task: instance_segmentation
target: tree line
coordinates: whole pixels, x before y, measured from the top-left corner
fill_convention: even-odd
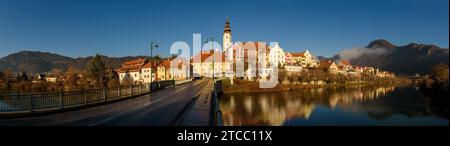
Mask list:
[[[67,70],[63,71],[55,69],[49,74],[46,77],[39,79],[36,76],[32,78],[28,76],[25,72],[15,75],[10,71],[0,71],[0,93],[17,93],[40,92],[70,91],[86,90],[99,88],[116,87],[120,86],[119,77],[117,72],[111,67],[107,67],[99,54],[96,54],[94,58],[88,62],[86,66],[82,69],[77,69],[74,67],[69,67]],[[44,78],[54,77],[57,79],[54,81],[48,81]]]
[[[309,69],[308,71],[294,72],[288,72],[284,70],[280,70],[279,73],[279,78],[278,78],[280,83],[285,82],[291,82],[289,83],[298,82],[303,82],[320,81],[324,82],[326,84],[348,84],[354,82],[360,82],[360,81],[364,82],[377,83],[388,83],[403,82],[407,82],[407,79],[403,77],[379,77],[375,75],[369,74],[362,74],[359,76],[336,74],[334,74],[330,73],[325,70],[319,69]]]

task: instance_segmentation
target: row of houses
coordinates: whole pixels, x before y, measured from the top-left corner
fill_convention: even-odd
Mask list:
[[[124,62],[120,68],[116,69],[117,74],[118,72],[120,82],[123,84],[124,82],[128,81],[134,84],[142,84],[140,83],[147,84],[155,81],[172,80],[180,80],[188,78],[188,73],[185,60],[174,58],[167,58],[162,60],[158,62],[154,61],[153,62],[146,59],[142,59],[133,60]],[[171,64],[177,65],[177,69],[171,69]],[[185,71],[179,71],[183,69]]]
[[[386,71],[381,70],[377,68],[372,67],[360,66],[354,66],[349,62],[345,60],[342,60],[334,62],[330,60],[323,60],[318,63],[318,68],[326,71],[332,74],[348,75],[353,76],[372,75],[380,77],[395,77],[394,73]]]
[[[144,59],[133,60],[125,62],[122,67],[116,70],[119,74],[121,82],[127,79],[131,80],[135,83],[149,83],[154,81],[167,80],[177,80],[184,79],[190,76],[227,77],[241,77],[248,80],[254,80],[267,79],[273,70],[269,67],[275,64],[279,69],[283,69],[288,72],[296,72],[307,71],[311,69],[321,69],[333,74],[337,74],[357,76],[368,74],[384,77],[391,77],[395,74],[370,67],[353,66],[347,60],[341,60],[336,62],[329,60],[318,61],[308,49],[303,52],[287,52],[277,43],[268,45],[266,42],[232,42],[232,34],[229,19],[227,19],[223,33],[222,52],[217,48],[211,48],[211,50],[202,51],[192,56],[189,60],[185,59],[165,59],[157,63],[148,61]],[[241,75],[236,66],[237,63],[244,63],[244,70]],[[170,67],[174,61],[178,68],[173,70]],[[186,67],[189,66],[192,70],[187,70]],[[262,66],[266,68],[258,68]]]
[[[318,61],[314,56],[308,49],[303,52],[287,52],[276,43],[274,45],[270,46],[263,42],[238,42],[233,44],[231,38],[231,29],[229,19],[227,20],[223,34],[223,45],[224,51],[227,55],[226,57],[232,60],[237,61],[243,57],[245,63],[251,63],[253,62],[248,60],[250,57],[257,58],[256,61],[262,61],[259,59],[263,58],[263,65],[274,64],[288,72],[297,72],[306,71],[310,69],[321,69],[326,71],[332,74],[337,74],[358,76],[365,75],[375,75],[381,77],[392,77],[395,75],[393,73],[385,71],[372,67],[367,67],[355,66],[351,65],[349,61],[344,60],[336,61],[326,60]],[[259,78],[266,78],[267,74],[265,73],[272,71],[269,69],[264,71],[262,70],[257,71]],[[250,70],[245,70],[246,79],[252,79],[247,75],[253,71]]]

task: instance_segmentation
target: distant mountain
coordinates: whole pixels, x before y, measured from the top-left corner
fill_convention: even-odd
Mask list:
[[[438,63],[442,63],[449,64],[449,49],[444,49],[439,47],[435,45],[431,45],[411,43],[407,45],[401,46],[397,46],[385,40],[381,39],[370,42],[366,48],[361,48],[344,50],[340,52],[336,55],[331,58],[335,60],[345,59],[350,61],[354,65],[367,66],[371,66],[394,72],[398,74],[413,75],[417,73],[422,74],[427,74],[430,70],[430,66]]]
[[[439,63],[444,63],[449,64],[449,50],[440,48],[439,46],[412,43],[402,46],[397,46],[385,40],[380,39],[369,43],[366,48],[349,49],[343,50],[336,55],[330,58],[319,56],[315,59],[320,60],[328,59],[335,60],[345,59],[354,65],[365,66],[371,66],[394,72],[400,74],[413,75],[417,73],[422,74],[427,74],[430,70],[430,66]],[[22,51],[0,58],[0,71],[9,70],[16,72],[28,72],[32,73],[39,72],[49,72],[54,69],[65,70],[70,67],[81,69],[94,57],[90,56],[86,57],[73,58],[51,53],[35,51]],[[149,58],[145,56],[111,57],[101,56],[107,66],[110,66],[114,68],[119,67],[123,62],[139,58]]]
[[[54,69],[65,70],[70,67],[81,69],[93,58],[93,56],[74,58],[63,56],[62,55],[45,52],[33,51],[23,51],[14,53],[0,59],[0,71],[9,70],[15,72],[25,72],[34,73],[38,72],[40,73],[49,72]],[[139,56],[117,57],[112,57],[102,56],[103,60],[107,66],[110,66],[115,68],[120,66],[123,62],[139,58],[149,58],[146,56]]]
[[[323,56],[318,56],[317,55],[316,60],[320,62],[320,61],[325,60],[330,60],[330,58],[327,58]]]

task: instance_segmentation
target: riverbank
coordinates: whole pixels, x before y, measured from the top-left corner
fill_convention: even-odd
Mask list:
[[[339,88],[343,87],[364,86],[409,86],[412,82],[401,80],[390,80],[374,82],[364,81],[353,82],[343,83],[335,83],[315,82],[311,83],[307,82],[282,83],[279,83],[276,87],[272,88],[259,88],[259,83],[255,81],[235,80],[233,85],[231,85],[229,79],[223,81],[223,93],[249,93],[266,92],[270,92],[289,91],[305,89],[322,88]]]

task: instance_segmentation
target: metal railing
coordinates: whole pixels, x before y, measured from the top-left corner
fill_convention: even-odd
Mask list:
[[[218,94],[222,93],[222,80],[218,79],[220,80],[215,80],[213,81],[214,83],[213,89],[211,97],[211,125],[214,126],[223,126],[222,113],[220,107]]]
[[[149,86],[139,85],[133,85],[131,86],[101,89],[85,90],[69,92],[46,93],[24,94],[10,94],[0,95],[0,114],[5,113],[12,113],[31,112],[63,109],[69,107],[73,107],[84,106],[89,104],[102,102],[125,98],[132,96],[146,93],[150,92]]]
[[[192,77],[191,79],[177,80],[176,79],[174,84],[177,85],[187,83],[193,81]]]

